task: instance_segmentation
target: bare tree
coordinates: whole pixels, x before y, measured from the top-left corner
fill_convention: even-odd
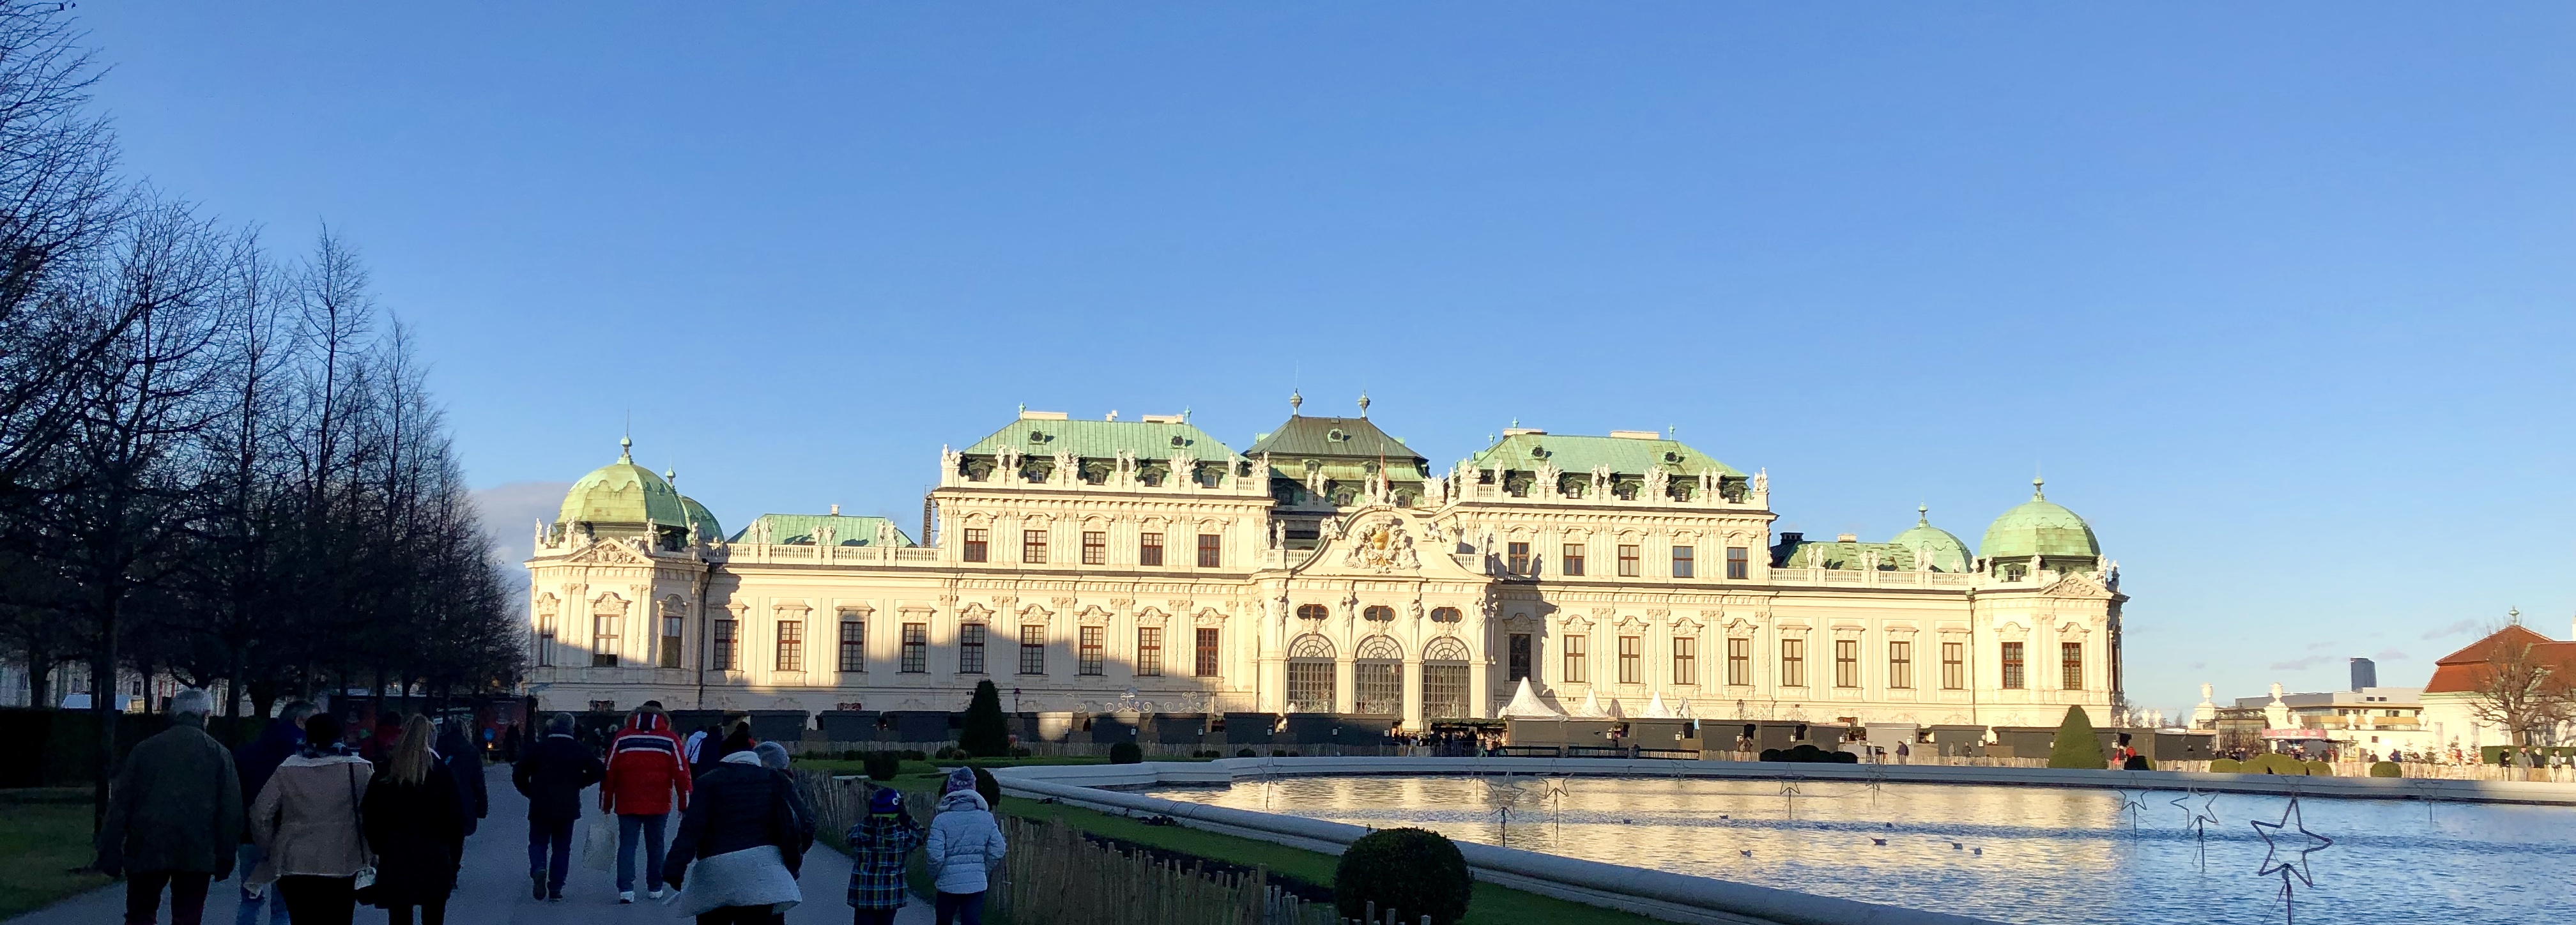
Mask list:
[[[2535,640],[2515,637],[2528,634],[2503,633],[2492,637],[2485,654],[2487,659],[2473,668],[2470,708],[2475,719],[2503,728],[2518,748],[2529,748],[2565,723],[2576,720],[2576,662],[2550,658]]]

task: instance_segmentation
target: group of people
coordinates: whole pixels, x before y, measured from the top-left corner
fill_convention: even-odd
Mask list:
[[[346,925],[360,904],[384,908],[390,925],[443,925],[466,843],[490,808],[479,745],[460,724],[411,715],[373,761],[346,743],[341,719],[302,701],[286,704],[257,740],[231,751],[205,730],[214,701],[205,691],[189,689],[171,699],[172,726],[138,743],[113,777],[95,866],[126,881],[126,923],[154,924],[165,891],[177,925],[200,925],[211,883],[242,873],[238,924]],[[511,783],[527,798],[531,895],[540,902],[560,902],[569,871],[573,826],[584,814],[583,792],[596,784],[598,812],[616,821],[618,902],[635,902],[640,854],[644,894],[705,925],[771,925],[802,898],[797,882],[816,820],[788,771],[789,754],[779,743],[755,741],[747,725],[683,742],[660,705],[649,703],[628,716],[601,754],[578,738],[573,714],[548,716],[542,736],[521,741]],[[979,925],[989,872],[1004,857],[1004,838],[972,769],[959,768],[946,780],[937,815],[927,827],[909,817],[892,788],[872,793],[869,815],[846,832],[854,859],[848,898],[858,924],[889,923],[905,899],[904,866],[912,851],[927,849],[939,925]]]
[[[126,923],[153,924],[166,888],[175,924],[200,923],[210,883],[242,872],[239,923],[292,921],[301,925],[346,925],[360,902],[385,909],[392,924],[443,924],[446,900],[454,890],[464,842],[488,809],[479,754],[459,725],[441,729],[425,715],[408,717],[380,762],[370,762],[347,747],[340,719],[303,702],[288,703],[259,739],[230,752],[204,729],[214,703],[204,690],[187,690],[172,698],[172,726],[137,744],[110,783],[109,801],[96,844],[98,870],[127,879]]]

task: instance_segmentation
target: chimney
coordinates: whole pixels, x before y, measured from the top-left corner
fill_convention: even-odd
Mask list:
[[[2350,660],[2350,678],[2351,690],[2358,692],[2368,688],[2377,686],[2375,664],[2372,659],[2353,656]]]
[[[1843,543],[1857,542],[1857,535],[1853,533],[1841,533],[1837,535],[1837,542],[1845,542]]]

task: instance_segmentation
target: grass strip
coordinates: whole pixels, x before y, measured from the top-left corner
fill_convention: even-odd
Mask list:
[[[0,828],[0,920],[45,907],[69,897],[107,885],[112,880],[95,872],[73,872],[93,861],[91,792],[85,788],[40,788],[0,791],[0,811],[10,822]]]
[[[1135,819],[1072,806],[1006,796],[998,810],[1007,815],[1071,826],[1079,830],[1150,847],[1245,866],[1262,866],[1288,877],[1324,885],[1332,884],[1339,857],[1275,843],[1180,826],[1152,826]],[[1478,881],[1464,925],[1644,925],[1661,920],[1541,895]],[[945,773],[930,763],[907,761],[892,785],[901,790],[936,792]],[[799,765],[840,773],[861,774],[856,762],[806,761]],[[1098,763],[1098,759],[1053,759],[1046,763]],[[1010,766],[1011,760],[999,760],[985,767]]]

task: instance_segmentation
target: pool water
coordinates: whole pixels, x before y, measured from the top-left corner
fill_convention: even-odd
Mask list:
[[[2293,801],[2287,797],[1939,784],[1575,777],[1339,776],[1239,780],[1230,787],[1158,789],[1167,798],[1384,828],[1411,826],[1436,830],[1454,839],[2009,922],[2439,923],[2576,921],[2576,808],[2301,797],[2270,859],[2297,867],[2303,847],[2310,884],[2292,877],[2286,915],[2281,873],[2264,874],[2268,844],[2252,822],[2283,823]]]

